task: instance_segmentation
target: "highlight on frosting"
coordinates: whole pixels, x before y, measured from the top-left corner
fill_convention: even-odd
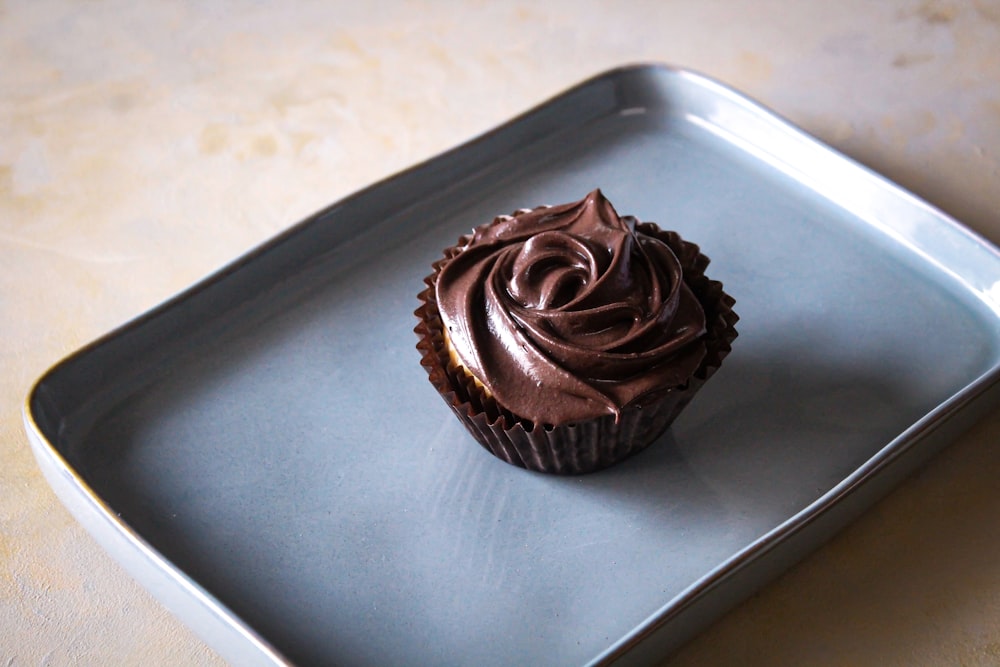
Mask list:
[[[680,261],[664,242],[637,229],[635,217],[621,217],[598,189],[576,203],[519,211],[477,229],[465,248],[441,268],[435,287],[437,304],[451,350],[462,366],[503,406],[517,416],[539,424],[561,425],[611,414],[617,417],[625,406],[686,382],[704,358],[705,315],[699,302],[684,283]]]

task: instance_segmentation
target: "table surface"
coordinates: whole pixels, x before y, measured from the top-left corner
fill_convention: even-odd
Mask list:
[[[592,75],[626,62],[663,61],[702,71],[751,95],[815,135],[931,202],[997,244],[1000,240],[1000,4],[997,0],[858,2],[562,2],[489,4],[484,2],[254,3],[211,1],[196,3],[49,0],[0,4],[0,402],[0,665],[121,664],[218,664],[221,660],[122,571],[59,504],[32,459],[21,422],[21,403],[33,380],[59,358],[151,307],[320,207],[454,145]],[[672,665],[785,664],[1000,665],[1000,410],[989,416],[820,550],[707,629],[669,660]]]

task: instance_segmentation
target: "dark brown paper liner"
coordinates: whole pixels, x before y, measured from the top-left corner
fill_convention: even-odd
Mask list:
[[[477,441],[495,456],[511,464],[540,472],[571,475],[592,472],[609,466],[645,448],[664,432],[731,351],[731,343],[738,336],[734,326],[739,318],[732,309],[734,300],[723,291],[721,283],[707,278],[704,272],[709,262],[696,245],[682,240],[678,233],[662,230],[654,223],[638,223],[635,230],[664,241],[681,261],[685,282],[700,302],[706,314],[706,356],[686,384],[669,388],[656,396],[647,395],[623,408],[617,421],[612,415],[561,426],[537,425],[508,411],[476,384],[468,373],[449,359],[435,293],[435,284],[441,268],[466,247],[472,237],[463,235],[456,245],[444,250],[444,257],[432,265],[433,273],[425,279],[427,288],[418,295],[421,304],[414,313],[421,320],[414,330],[419,338],[417,346],[432,384]]]

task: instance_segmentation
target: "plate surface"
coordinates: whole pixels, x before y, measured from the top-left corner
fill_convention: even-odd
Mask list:
[[[693,73],[657,65],[612,70],[573,89],[487,135],[348,198],[317,214],[178,297],[63,361],[41,378],[28,398],[25,420],[39,464],[68,508],[128,570],[224,655],[237,664],[572,664],[653,661],[828,537],[996,402],[1000,344],[1000,257],[993,248],[939,212],[802,133],[735,92]],[[713,259],[707,273],[735,297],[741,320],[733,353],[660,442],[625,463],[587,477],[561,478],[521,471],[488,455],[466,434],[427,381],[414,345],[416,294],[439,251],[475,225],[519,207],[574,201],[599,186],[620,211],[677,230]]]

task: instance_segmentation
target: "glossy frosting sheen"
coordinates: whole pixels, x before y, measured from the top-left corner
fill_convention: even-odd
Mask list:
[[[641,397],[685,383],[704,357],[705,313],[683,280],[681,264],[669,247],[658,239],[636,231],[634,217],[620,217],[598,189],[579,202],[503,216],[476,230],[466,248],[442,268],[435,287],[438,305],[451,348],[463,366],[511,413],[536,423],[557,425],[617,414],[630,403],[642,403]]]

